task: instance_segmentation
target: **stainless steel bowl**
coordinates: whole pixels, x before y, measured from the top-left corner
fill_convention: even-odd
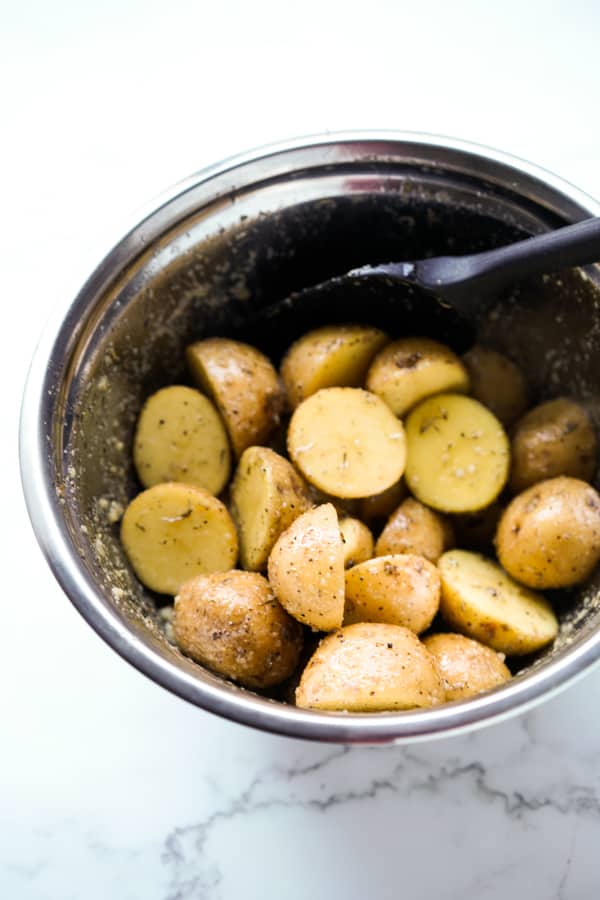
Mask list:
[[[111,249],[75,297],[46,330],[35,356],[25,392],[21,424],[21,464],[26,499],[38,540],[61,586],[86,620],[119,654],[158,683],[201,708],[261,729],[303,738],[345,742],[405,741],[447,734],[483,725],[527,708],[583,674],[600,658],[600,603],[597,577],[561,605],[561,634],[554,648],[532,660],[505,686],[477,698],[426,711],[362,715],[308,712],[236,687],[185,659],[167,639],[155,600],[133,578],[119,545],[116,518],[135,488],[129,451],[136,414],[144,397],[153,389],[183,377],[182,349],[191,338],[218,333],[249,335],[277,353],[278,329],[252,329],[249,323],[255,310],[295,288],[360,263],[439,252],[476,250],[600,213],[600,205],[570,185],[529,164],[488,149],[438,137],[387,132],[332,135],[287,143],[226,161],[188,179],[163,196]],[[599,270],[591,266],[584,275],[569,274],[516,286],[477,327],[483,338],[518,357],[539,396],[568,392],[584,398],[596,416],[600,394]],[[368,319],[375,310],[358,308],[351,313]]]

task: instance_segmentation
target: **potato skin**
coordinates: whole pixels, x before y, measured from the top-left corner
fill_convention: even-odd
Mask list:
[[[543,589],[570,587],[586,580],[600,560],[600,494],[587,483],[577,479],[562,476],[538,483],[514,498],[504,512],[499,523],[495,541],[500,563],[513,578],[532,589]]]
[[[509,425],[525,412],[528,402],[528,395],[526,382],[521,371],[513,361],[504,355],[490,348],[475,344],[462,358],[469,374],[470,382],[470,394],[485,406],[505,425]]]
[[[591,480],[595,471],[597,459],[597,443],[595,433],[589,417],[582,406],[567,398],[559,398],[542,404],[530,410],[516,425],[511,444],[511,463],[510,486],[514,493],[518,493],[538,482],[563,475],[587,481]]]
[[[373,535],[367,526],[357,518],[347,517],[339,520],[339,526],[344,545],[344,563],[346,568],[350,567],[370,559],[374,556],[374,546]]]
[[[418,634],[426,630],[431,624],[439,608],[441,588],[439,575],[435,566],[423,557],[409,554],[397,554],[374,558],[353,567],[346,572],[344,624],[352,624],[358,622],[377,622],[405,627]]]
[[[469,388],[469,376],[463,362],[446,346],[428,338],[416,337],[399,339],[389,344],[375,357],[367,375],[366,388],[381,397],[397,416],[403,416],[425,398],[439,393],[454,392],[467,392]]]
[[[504,662],[504,655],[497,652],[477,641],[455,633],[437,633],[423,639],[424,645],[434,657],[444,684],[446,702],[471,697],[488,690],[505,682],[511,678],[510,671]]]
[[[416,554],[434,563],[443,552],[453,546],[454,538],[452,527],[447,519],[412,498],[407,498],[392,514],[377,541],[375,549],[375,556],[383,556],[391,554]]]
[[[227,572],[195,577],[182,585],[174,604],[173,628],[176,641],[182,651],[196,662],[249,688],[263,689],[280,683],[292,674],[298,662],[302,646],[302,629],[277,601],[266,579],[261,574],[232,570]]]
[[[296,691],[296,705],[301,708],[355,712],[369,712],[430,707],[444,702],[445,694],[441,679],[433,658],[413,632],[399,626],[376,623],[359,623],[339,629],[323,639],[305,668]]]

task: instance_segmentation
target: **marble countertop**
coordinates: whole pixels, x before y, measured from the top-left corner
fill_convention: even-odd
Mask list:
[[[0,761],[0,897],[16,900],[210,900],[324,897],[489,900],[597,900],[600,887],[600,669],[525,716],[461,737],[403,747],[365,748],[317,745],[261,734],[199,711],[154,685],[116,656],[77,615],[54,581],[34,541],[20,494],[15,434],[22,385],[36,338],[50,310],[81,283],[115,224],[172,182],[228,154],[299,134],[358,127],[400,128],[450,134],[488,144],[535,161],[600,197],[599,57],[600,7],[586,0],[495,4],[473,2],[313,2],[292,7],[258,0],[252,4],[107,0],[99,7],[62,0],[13,4],[0,2],[0,106],[3,124],[0,233],[5,329],[0,361],[3,389],[1,558],[3,563]]]

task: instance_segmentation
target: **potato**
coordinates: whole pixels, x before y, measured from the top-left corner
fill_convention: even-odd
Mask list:
[[[445,697],[443,685],[433,658],[413,632],[400,626],[377,623],[359,623],[344,627],[323,639],[304,670],[296,692],[296,705],[301,708],[355,712],[370,712],[428,707],[443,703]]]
[[[509,465],[509,442],[500,421],[476,400],[456,394],[443,394],[424,401],[411,412],[406,422],[407,444],[407,458],[405,478],[408,487],[419,501],[439,511],[453,513],[474,512],[487,506],[494,501],[506,483]]]
[[[512,440],[511,453],[512,460],[510,478],[510,487],[516,494],[540,481],[563,475],[590,481],[594,475],[597,459],[597,441],[592,424],[584,408],[568,398],[561,398],[541,404],[529,411],[516,425]]]
[[[367,389],[380,396],[397,416],[403,416],[419,402],[435,394],[453,392],[467,392],[469,388],[469,376],[461,360],[447,347],[428,338],[401,338],[386,346],[375,358],[367,374],[366,385]]]
[[[276,540],[300,514],[307,511],[313,505],[306,485],[290,463],[272,450],[264,447],[250,447],[245,450],[238,465],[231,488],[231,513],[238,528],[240,544],[240,560],[243,568],[258,571],[266,569],[268,557]]]
[[[344,550],[336,512],[332,504],[324,504],[308,511],[296,519],[292,524],[277,540],[268,559],[268,578],[277,597],[286,610],[296,619],[314,630],[329,631],[340,626],[343,618],[344,600]]]
[[[367,523],[377,522],[378,520],[387,519],[405,497],[407,493],[405,484],[403,479],[400,480],[384,491],[373,495],[361,498],[355,502],[357,503],[355,514],[362,520]]]
[[[384,402],[373,394],[358,388],[334,387],[320,390],[302,402],[292,415],[288,435],[288,450],[293,461],[307,480],[321,490],[334,497],[347,498],[359,498],[383,491],[398,481],[403,473],[406,459],[405,435],[402,424],[390,411]]]
[[[231,463],[229,444],[226,431],[220,416],[209,399],[196,390],[185,386],[174,385],[160,390],[147,399],[138,418],[133,449],[134,464],[140,481],[145,488],[168,481],[180,481],[202,487],[214,494],[220,493],[229,478]]]
[[[454,538],[451,525],[447,519],[412,498],[406,498],[392,514],[377,541],[375,549],[376,556],[385,556],[391,554],[415,554],[435,562],[443,552],[453,546]]]
[[[344,563],[346,568],[353,566],[369,559],[374,555],[374,546],[373,535],[367,526],[358,519],[350,517],[347,517],[339,520],[339,526],[342,537],[344,548]]]
[[[538,483],[514,498],[501,516],[496,537],[496,547],[500,563],[512,577],[529,587],[541,589],[569,587],[586,580],[600,560],[600,496],[594,488],[579,479],[559,477]]]
[[[440,611],[450,626],[500,652],[510,655],[523,655],[536,651],[550,643],[557,636],[558,622],[550,605],[545,598],[517,583],[493,561],[473,552],[451,549],[438,560],[438,568],[441,578],[442,592]]]
[[[522,372],[512,360],[493,349],[476,344],[462,358],[469,374],[471,395],[485,406],[505,425],[509,425],[526,411],[528,400],[527,386]]]
[[[224,420],[235,455],[238,459],[248,446],[264,444],[277,426],[285,403],[283,388],[276,371],[267,357],[251,346],[234,340],[216,337],[202,340],[187,347],[186,352],[187,363],[194,381],[214,400]]]
[[[321,327],[304,335],[290,347],[283,360],[280,369],[290,406],[292,410],[303,400],[322,388],[338,386],[358,387],[363,385],[367,370],[374,356],[388,340],[384,332],[370,326],[353,324],[341,324]]]
[[[352,624],[358,622],[377,622],[404,626],[419,635],[429,627],[438,610],[440,601],[440,578],[435,566],[423,557],[409,554],[396,554],[375,558],[354,566],[346,572],[344,624]]]
[[[458,634],[439,634],[427,636],[422,642],[435,659],[444,684],[446,701],[451,701],[471,697],[500,685],[511,678],[510,671],[504,662],[504,656],[479,642]]]
[[[174,603],[173,629],[176,642],[184,654],[208,668],[249,688],[262,689],[278,684],[292,674],[298,662],[302,645],[302,628],[278,603],[266,579],[261,574],[232,570],[227,572],[196,576],[182,585]]]
[[[130,563],[140,581],[149,588],[160,593],[176,595],[182,583],[196,575],[233,568],[237,559],[238,541],[235,526],[224,504],[201,488],[179,482],[173,482],[156,485],[138,494],[127,507],[121,521],[121,541]]]

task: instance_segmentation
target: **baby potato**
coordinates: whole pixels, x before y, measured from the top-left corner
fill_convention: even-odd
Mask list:
[[[296,619],[314,630],[329,631],[342,625],[344,606],[344,549],[336,511],[332,504],[324,504],[308,511],[297,518],[278,538],[268,559],[268,578],[277,597],[285,609]]]
[[[358,623],[337,630],[323,639],[304,670],[296,691],[296,705],[301,708],[353,712],[370,712],[430,707],[444,702],[445,696],[443,685],[433,658],[413,632],[400,626],[377,623]]]
[[[429,635],[422,642],[435,659],[444,684],[446,701],[451,701],[471,697],[488,690],[505,682],[511,678],[510,671],[504,662],[504,655],[499,653],[479,642],[461,635],[452,633],[444,634]]]
[[[496,547],[500,563],[513,578],[530,587],[540,589],[570,587],[588,579],[600,558],[600,496],[594,488],[580,480],[562,476],[536,484],[513,499],[501,517],[496,536]]]
[[[475,399],[455,394],[443,394],[425,400],[411,412],[406,422],[407,456],[405,479],[408,487],[419,501],[439,511],[453,513],[475,512],[491,504],[499,494],[507,481],[509,465],[509,441],[499,420]]]
[[[196,576],[182,585],[174,602],[173,628],[176,642],[184,654],[215,672],[233,680],[248,688],[263,689],[280,683],[292,674],[298,662],[302,645],[302,628],[283,608],[276,599],[266,579],[261,574],[232,570],[227,572]]]
[[[344,562],[346,569],[371,558],[374,554],[374,546],[373,535],[367,526],[357,518],[347,517],[339,520],[339,526],[342,537],[344,548]]]
[[[393,512],[377,541],[375,549],[376,556],[385,556],[391,554],[416,554],[434,563],[443,552],[453,546],[454,538],[451,525],[447,519],[415,500],[409,497]]]
[[[597,459],[597,444],[594,429],[588,415],[582,406],[567,398],[560,398],[543,403],[532,409],[517,423],[512,439],[510,485],[513,492],[517,493],[540,481],[563,475],[587,481],[591,480],[595,472]]]
[[[358,387],[363,385],[367,370],[373,357],[388,340],[384,332],[376,328],[358,324],[341,324],[321,327],[304,335],[289,348],[281,364],[281,376],[284,383],[290,407],[294,409],[302,401],[322,388],[338,386]]]
[[[366,386],[368,390],[380,396],[397,416],[403,416],[422,400],[435,394],[453,392],[467,392],[469,388],[469,378],[467,370],[457,355],[446,346],[428,338],[416,337],[399,339],[389,344],[375,357],[367,375]]]
[[[229,478],[231,465],[229,444],[226,431],[220,416],[210,400],[198,391],[185,386],[174,385],[160,390],[147,399],[138,418],[133,449],[134,464],[140,481],[145,488],[162,482],[179,481],[205,488],[212,494],[219,494]]]
[[[375,558],[354,566],[346,572],[344,624],[352,624],[358,622],[380,622],[392,625],[402,625],[419,635],[429,627],[438,610],[440,601],[440,578],[435,566],[423,557],[409,554],[395,554]]]
[[[320,390],[303,401],[292,414],[288,434],[288,450],[293,461],[305,478],[319,489],[334,497],[345,498],[360,498],[383,491],[399,480],[404,470],[406,455],[404,427],[382,400],[373,394],[358,388],[334,387]]]
[[[497,651],[510,655],[523,655],[539,650],[554,640],[558,631],[558,623],[552,608],[545,598],[516,582],[496,563],[478,554],[462,550],[450,550],[438,560],[438,568],[441,578],[442,593],[440,611],[446,622],[458,631],[485,644]]]
[[[246,449],[242,455],[231,486],[231,512],[238,528],[240,545],[240,560],[243,568],[258,571],[266,569],[268,557],[277,538],[301,514],[313,506],[307,486],[289,462],[269,448],[261,447],[251,447]]]
[[[276,371],[267,357],[252,346],[230,339],[214,337],[199,341],[186,348],[186,360],[193,379],[215,402],[224,421],[235,454],[238,459],[248,446],[264,444],[277,427],[284,405],[284,392]]]
[[[387,519],[405,497],[407,492],[404,480],[400,480],[384,491],[376,494],[358,499],[356,509],[356,515],[363,521],[367,523],[378,522],[376,520]]]
[[[522,372],[514,362],[504,355],[490,348],[475,344],[462,358],[469,374],[471,395],[485,406],[505,425],[509,425],[526,411],[528,400],[527,386]]]
[[[138,494],[127,507],[121,521],[121,542],[131,565],[140,581],[147,587],[160,593],[176,595],[182,583],[196,575],[231,569],[235,564],[238,552],[238,541],[235,526],[224,504],[201,488],[179,482],[173,482],[156,485]]]

